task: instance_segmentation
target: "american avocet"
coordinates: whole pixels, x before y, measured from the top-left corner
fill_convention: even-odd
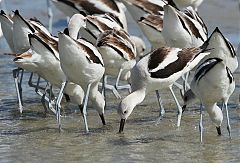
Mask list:
[[[114,28],[113,30],[107,30],[99,36],[96,45],[99,51],[102,55],[106,70],[105,69],[107,75],[116,76],[117,74],[117,78],[115,86],[118,89],[126,88],[126,86],[119,86],[119,82],[120,78],[123,80],[128,81],[128,80],[130,76],[130,71],[129,71],[136,63],[136,49],[135,44],[131,41],[130,37],[127,33],[127,32],[122,29],[118,30]]]
[[[94,44],[95,44],[96,40],[99,36],[102,33],[107,30],[110,30],[114,28],[116,30],[123,30],[120,22],[116,20],[114,15],[109,13],[99,16],[101,15],[95,16],[90,16],[84,17],[84,16],[80,14],[76,14],[72,16],[69,22],[68,29],[69,27],[70,36],[77,39],[79,28],[83,27],[85,28],[87,33],[91,33],[87,35],[90,37],[88,37],[80,31],[81,36]],[[137,52],[142,53],[137,56],[142,55],[144,49],[145,51],[145,45],[143,41],[137,37],[133,36],[129,37],[130,36],[126,36],[126,38],[131,39],[131,44],[133,41],[137,48],[138,47]],[[111,85],[106,84],[106,87],[112,90],[114,93],[116,97],[121,97],[120,96]],[[108,71],[106,66],[106,75],[112,75],[114,74],[112,73],[108,74],[109,70]],[[114,56],[114,54],[112,54],[113,56],[111,61],[111,63],[113,58],[117,59],[121,59],[118,57]],[[107,60],[106,56],[102,54],[104,60]],[[116,76],[118,72],[117,71],[114,75],[115,76]],[[110,63],[110,61],[107,61],[107,63]],[[118,82],[118,80],[117,79],[116,86]],[[117,62],[122,62],[120,61],[114,61]],[[105,50],[104,53],[106,53]],[[107,54],[110,55],[110,54],[111,53]],[[86,37],[83,36],[85,35]],[[134,45],[129,45],[132,46]],[[121,87],[116,87],[119,88]]]
[[[51,36],[51,35],[47,29],[35,19],[31,19],[28,21],[21,16],[18,10],[16,10],[12,19],[13,21],[13,42],[15,50],[18,53],[22,53],[28,50],[30,46],[28,36],[29,33],[39,33],[43,32],[47,35]]]
[[[162,35],[161,36],[162,26],[162,21],[164,13],[163,11],[163,7],[167,2],[160,0],[162,1],[140,0],[134,0],[130,1],[124,0],[122,2],[124,3],[132,17],[137,22],[141,29],[153,46],[152,49],[155,49],[159,47],[163,47],[165,44],[165,42]]]
[[[224,106],[226,111],[227,123],[227,129],[229,133],[231,139],[231,129],[230,125],[227,105],[229,98],[233,92],[235,88],[235,82],[232,74],[230,70],[224,63],[222,59],[218,58],[209,58],[202,63],[196,70],[194,77],[191,83],[191,91],[199,98],[201,103],[200,108],[200,120],[199,124],[200,136],[200,141],[202,142],[203,131],[203,127],[202,120],[203,122],[202,111],[202,105],[204,105],[206,110],[208,113],[211,119],[216,126],[217,131],[220,136],[221,134],[221,126],[223,118],[222,110],[217,106],[217,102],[222,101],[223,103],[222,107]],[[188,99],[192,98],[187,96],[191,94],[189,94],[184,96],[185,104],[188,104]]]
[[[86,16],[82,14],[74,14],[70,19],[68,25],[69,31],[71,35],[84,38],[91,42],[95,44],[97,39],[100,34],[107,30],[110,30],[114,28],[119,30],[123,28],[124,30],[123,25],[115,15],[111,13],[105,13],[107,14],[99,15],[90,15]],[[137,50],[140,54],[137,55],[141,56],[145,49],[145,44],[142,39],[136,36],[131,35],[130,37],[133,42],[135,43]],[[81,30],[81,29],[85,29],[86,30]]]
[[[106,30],[111,29],[115,27],[117,28],[121,28],[120,24],[117,23],[113,17],[112,19],[112,14],[108,14],[95,16],[85,16],[81,14],[74,14],[70,19],[68,25],[69,32],[69,36],[75,39],[82,38],[83,38],[89,41],[93,44],[96,44],[96,41],[100,33],[104,32],[104,30]],[[120,94],[118,92],[115,88],[115,87],[106,83],[105,84],[105,88],[112,90],[112,91],[117,98],[121,98]],[[107,77],[106,75],[104,81],[106,81]]]
[[[161,0],[157,1],[149,0],[130,0],[132,1],[126,0],[122,0],[122,1],[126,7],[128,11],[136,22],[142,17],[149,14],[154,15],[158,15],[163,16],[163,7],[167,2]]]
[[[160,89],[170,88],[172,94],[178,107],[178,111],[177,126],[180,126],[180,122],[182,113],[182,109],[179,104],[171,88],[173,83],[178,79],[185,73],[189,71],[204,57],[210,53],[204,47],[196,48],[189,48],[183,49],[167,47],[163,47],[155,50],[144,57],[135,65],[131,71],[131,83],[132,93],[126,97],[120,102],[118,112],[121,118],[120,127],[119,132],[122,132],[124,127],[125,121],[129,116],[135,107],[137,105],[141,103],[149,92],[154,91]]]
[[[52,85],[61,88],[61,84],[66,81],[66,77],[64,73],[61,68],[60,63],[59,55],[57,47],[58,46],[58,42],[54,39],[45,35],[29,34],[30,50],[18,56],[14,59],[15,62],[18,66],[30,71],[34,72],[38,74]],[[70,100],[71,100],[79,105],[80,109],[82,104],[84,93],[82,89],[79,85],[70,82],[69,81],[64,90],[64,93],[70,96]],[[56,115],[56,112],[52,106],[50,108]],[[45,94],[42,98],[42,103],[44,103],[45,98]],[[50,101],[51,97],[49,97]]]
[[[17,50],[17,49],[15,50],[13,42],[13,24],[12,17],[8,16],[3,10],[1,10],[0,17],[1,26],[3,30],[3,34],[9,46],[12,53],[14,53],[14,57]],[[18,99],[19,107],[20,112],[22,112],[22,90],[21,85],[23,74],[23,69],[19,68],[13,70],[13,73],[16,89]],[[18,79],[19,73],[21,71],[20,79]]]
[[[188,47],[196,47],[200,46],[204,43],[203,42],[207,40],[207,34],[205,28],[203,28],[201,24],[197,20],[193,19],[185,14],[184,12],[179,11],[175,8],[169,5],[165,5],[164,7],[164,11],[163,26],[162,35],[163,35],[167,45],[173,47],[185,48]]]
[[[72,38],[68,35],[69,33],[67,27],[62,34],[62,32],[58,33],[59,39],[59,47],[60,61],[62,69],[66,75],[68,80],[80,85],[83,89],[85,93],[84,103],[83,110],[83,114],[85,125],[86,132],[88,132],[88,126],[86,116],[87,112],[86,111],[89,97],[92,102],[93,106],[95,107],[99,114],[101,118],[103,124],[105,125],[104,113],[105,103],[103,95],[98,91],[98,86],[99,82],[103,76],[105,70],[103,62],[101,55],[96,48],[96,47],[89,42],[83,39],[76,40]],[[63,90],[66,82],[62,84],[62,90]],[[59,96],[58,99],[62,97]],[[61,95],[61,91],[60,94]]]
[[[29,33],[43,33],[47,35],[51,36],[51,35],[48,31],[39,21],[35,19],[27,20],[23,18],[20,14],[18,10],[16,10],[12,19],[13,22],[12,27],[12,40],[14,51],[14,52],[18,53],[22,53],[28,50],[30,47],[28,36]],[[19,108],[22,108],[21,97],[22,97],[21,84],[22,74],[21,76],[20,83],[18,80],[19,69],[14,69],[13,72],[14,76],[15,84],[17,91],[18,98],[19,104]],[[36,85],[32,84],[32,75],[34,74],[31,74],[29,81],[29,86],[34,87],[36,88],[38,84]],[[39,86],[36,90],[36,92],[38,88],[41,88]]]
[[[150,14],[144,17],[141,17],[139,21],[138,20],[138,24],[141,29],[151,43],[152,47],[152,49],[157,49],[157,48],[166,46],[166,43],[164,38],[162,34],[163,26],[163,17],[159,15],[154,15]]]
[[[78,13],[82,12],[82,11],[89,15],[102,14],[108,13],[112,13],[116,15],[123,25],[124,29],[127,30],[127,22],[125,14],[125,7],[121,2],[112,0],[107,0],[109,1],[103,0],[97,0],[99,1],[91,0],[83,0],[79,1],[73,0],[52,0],[52,1],[56,7],[60,9],[64,14],[70,17],[75,14]]]
[[[229,69],[233,72],[237,69],[238,65],[238,61],[236,53],[233,46],[229,40],[225,37],[219,29],[217,26],[207,41],[208,43],[208,48],[212,48],[211,53],[210,55],[205,58],[205,59],[210,58],[219,58],[223,60],[223,61]]]

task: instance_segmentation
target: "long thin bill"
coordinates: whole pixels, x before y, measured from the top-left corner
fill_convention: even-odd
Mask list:
[[[99,114],[100,117],[102,121],[103,125],[106,125],[105,118],[104,119],[104,114]]]
[[[221,127],[219,126],[220,127],[216,127],[218,135],[220,136],[221,134]]]
[[[120,124],[119,133],[122,133],[124,128],[125,120],[126,119],[121,119]]]

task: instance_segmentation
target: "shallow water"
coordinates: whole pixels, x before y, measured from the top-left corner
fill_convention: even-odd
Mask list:
[[[14,84],[11,72],[15,67],[10,57],[1,55],[0,64],[0,162],[99,162],[240,162],[240,118],[239,95],[240,90],[239,79],[239,71],[235,72],[236,89],[229,102],[229,109],[231,121],[232,133],[232,138],[230,141],[226,128],[226,123],[225,118],[222,126],[223,136],[218,136],[215,128],[206,113],[204,113],[204,135],[202,144],[199,143],[198,123],[199,119],[198,104],[191,105],[183,115],[181,128],[177,129],[176,124],[176,111],[174,102],[168,91],[162,91],[166,112],[165,116],[159,125],[155,125],[155,121],[158,115],[158,106],[154,92],[149,94],[141,105],[137,106],[127,122],[124,130],[124,134],[118,134],[119,120],[116,110],[120,100],[116,100],[113,96],[111,92],[107,92],[107,100],[106,117],[107,125],[103,127],[96,111],[91,106],[88,110],[88,121],[90,130],[90,134],[85,134],[84,129],[83,121],[77,105],[64,103],[62,122],[63,131],[59,133],[57,128],[56,119],[51,113],[44,115],[44,110],[40,102],[40,98],[35,94],[34,89],[28,87],[27,82],[29,76],[28,72],[24,77],[23,82],[23,94],[24,108],[23,115],[19,114]],[[211,32],[215,27],[215,22],[219,23],[221,28],[224,32],[236,46],[239,41],[239,37],[236,37],[240,28],[237,24],[238,20],[234,15],[238,15],[237,10],[230,7],[236,5],[236,1],[228,1],[228,5],[224,0],[205,1],[199,10],[207,20]],[[19,8],[25,17],[33,14],[41,19],[47,24],[46,20],[45,1],[36,1],[36,8],[32,8],[33,2],[28,0],[21,0],[21,4],[16,0],[7,0],[7,6],[9,10]],[[54,11],[55,16],[54,23],[54,32],[64,28],[65,20],[55,8]],[[225,12],[225,17],[233,15],[231,20],[221,20],[216,12],[224,9],[232,12]],[[2,38],[1,43],[1,52],[8,50]],[[136,31],[131,28],[129,32],[141,35],[138,30]],[[122,96],[126,96],[127,92],[120,91]],[[215,15],[207,16],[208,13],[215,13]],[[210,17],[215,17],[214,21],[210,21]],[[178,89],[176,91],[180,100]],[[236,22],[231,24],[228,22]]]

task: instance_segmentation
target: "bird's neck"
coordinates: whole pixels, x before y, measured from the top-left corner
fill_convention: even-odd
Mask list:
[[[132,110],[134,109],[136,105],[140,104],[144,99],[146,95],[146,89],[141,89],[137,90],[128,95],[123,101],[127,102]]]
[[[221,126],[221,125],[223,118],[222,110],[218,107],[216,103],[215,103],[211,105],[205,105],[206,109],[207,113],[208,111],[209,116],[214,124],[216,124],[216,126]]]
[[[74,38],[72,39],[77,39],[78,37],[79,30],[83,27],[86,27],[85,19],[82,15],[78,14],[74,14],[76,15],[72,16],[68,24],[69,33],[70,37]]]

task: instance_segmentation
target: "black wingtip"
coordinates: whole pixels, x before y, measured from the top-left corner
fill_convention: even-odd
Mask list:
[[[6,15],[6,14],[2,9],[1,11],[1,15]]]
[[[69,29],[67,28],[65,28],[63,32],[64,34],[69,36]]]
[[[79,11],[81,12],[79,13],[85,17],[88,15],[83,11]]]
[[[221,33],[219,27],[216,27],[214,30],[214,32],[217,32]]]
[[[19,10],[15,10],[14,13],[16,15],[20,15]]]

